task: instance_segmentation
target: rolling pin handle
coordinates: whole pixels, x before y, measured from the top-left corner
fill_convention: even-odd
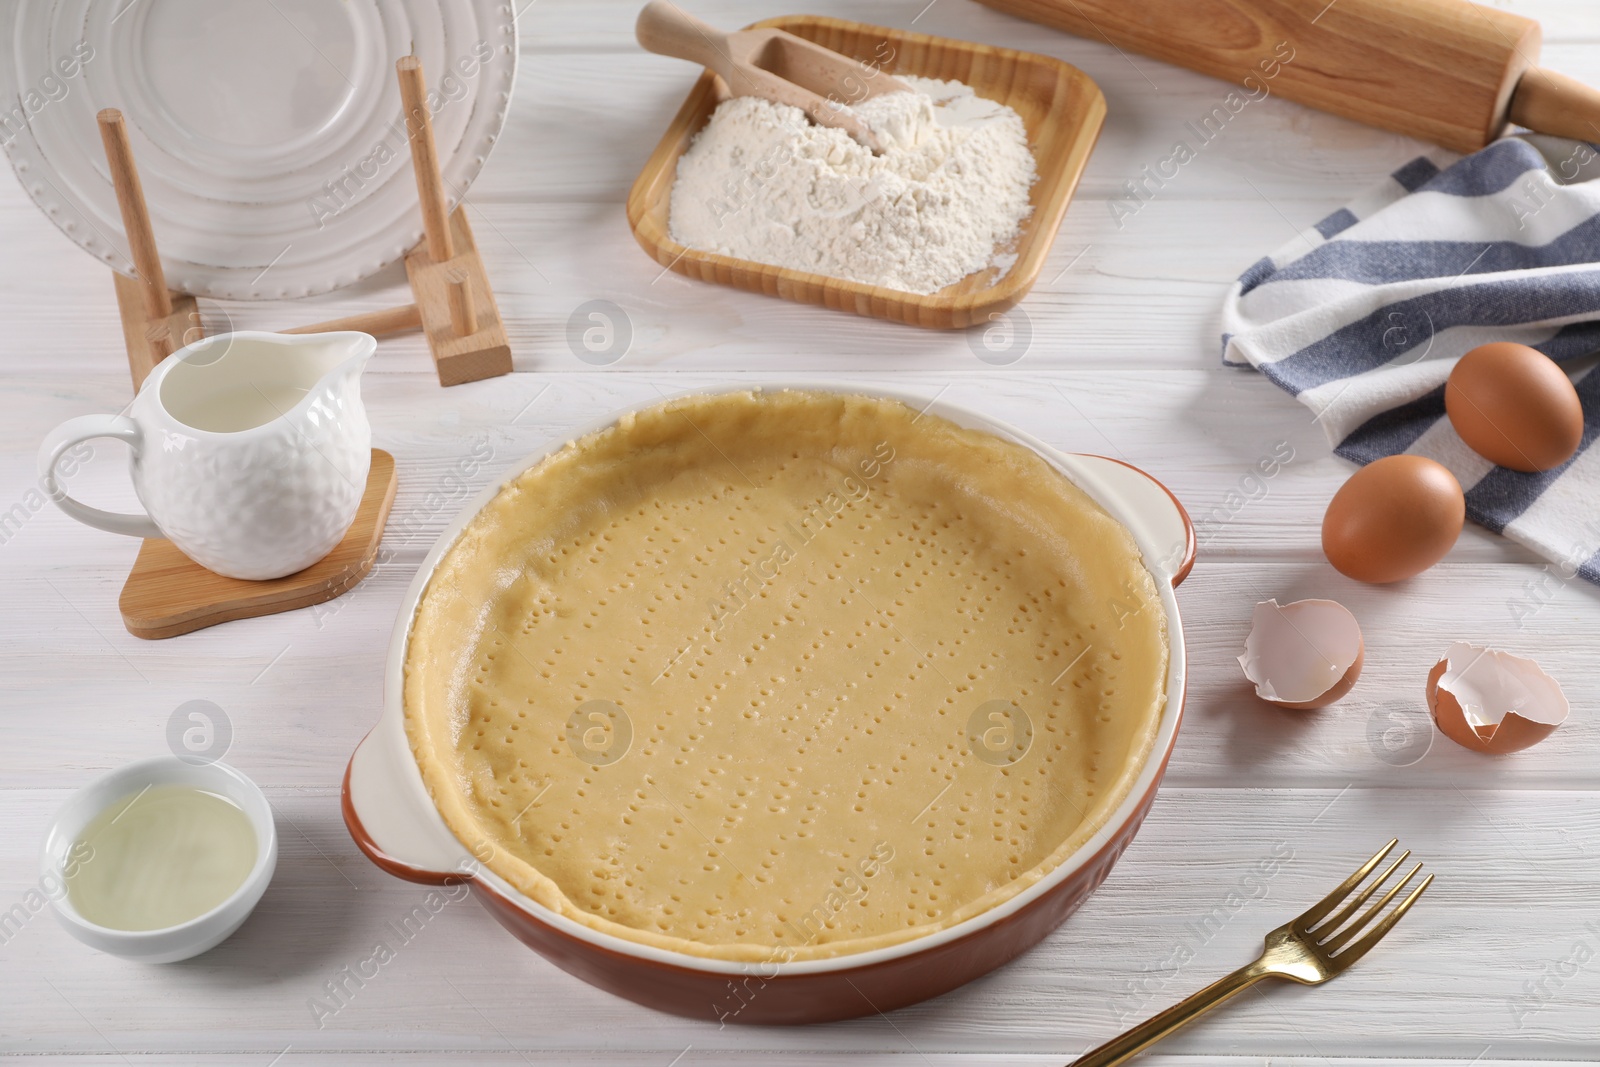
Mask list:
[[[1536,132],[1572,138],[1591,143],[1600,143],[1600,91],[1573,78],[1544,68],[1533,67],[1523,75],[1513,93],[1509,110],[1510,121]]]

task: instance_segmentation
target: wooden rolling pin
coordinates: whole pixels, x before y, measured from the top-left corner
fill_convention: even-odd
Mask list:
[[[1501,134],[1509,121],[1545,133],[1600,142],[1600,91],[1535,65],[1541,42],[1540,24],[1525,17],[1461,0],[978,0],[987,6],[1236,83],[1249,76],[1288,99],[1365,123],[1432,141],[1461,153],[1479,149]]]

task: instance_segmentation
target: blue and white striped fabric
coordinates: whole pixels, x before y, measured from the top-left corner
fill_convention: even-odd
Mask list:
[[[1465,490],[1469,518],[1550,558],[1563,571],[1600,584],[1600,449],[1591,447],[1600,429],[1600,374],[1592,373],[1600,346],[1600,152],[1588,144],[1534,135],[1505,138],[1464,159],[1442,154],[1414,159],[1361,199],[1322,220],[1276,253],[1253,264],[1230,289],[1223,311],[1223,362],[1253,366],[1312,410],[1338,454],[1360,464],[1403,451],[1436,459],[1454,472]],[[1579,453],[1562,468],[1530,475],[1496,467],[1467,448],[1444,417],[1444,382],[1458,357],[1490,340],[1531,344],[1562,364],[1577,385],[1586,421]]]

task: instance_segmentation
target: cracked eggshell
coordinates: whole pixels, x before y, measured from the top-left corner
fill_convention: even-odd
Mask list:
[[[1283,708],[1298,710],[1320,709],[1337,701],[1349,692],[1360,675],[1364,658],[1364,641],[1354,614],[1337,602],[1312,598],[1280,606],[1275,599],[1256,604],[1244,653],[1237,659],[1260,699]]]
[[[1558,683],[1532,659],[1456,641],[1427,677],[1427,704],[1439,731],[1462,746],[1484,754],[1507,754],[1529,748],[1554,732],[1568,718],[1569,704]]]

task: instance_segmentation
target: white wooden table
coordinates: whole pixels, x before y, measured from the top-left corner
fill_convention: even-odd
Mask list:
[[[0,1052],[58,1063],[373,1063],[435,1064],[1060,1063],[1251,957],[1262,933],[1300,910],[1391,834],[1403,838],[1439,875],[1434,889],[1380,950],[1325,988],[1267,987],[1164,1044],[1150,1064],[1481,1063],[1600,1059],[1600,816],[1596,590],[1550,573],[1526,551],[1470,528],[1446,562],[1400,589],[1365,588],[1332,572],[1317,549],[1321,508],[1348,472],[1300,406],[1256,375],[1219,366],[1216,312],[1227,283],[1247,265],[1423,149],[1420,144],[1272,99],[1254,104],[1120,228],[1110,201],[1226,92],[1220,83],[951,0],[816,1],[815,10],[1057,55],[1085,69],[1106,91],[1111,115],[1040,283],[1023,306],[1032,341],[1014,363],[980,362],[969,334],[929,334],[665,276],[631,241],[621,206],[627,187],[693,78],[683,64],[641,53],[631,39],[636,0],[538,0],[523,13],[521,73],[506,134],[468,202],[517,356],[515,376],[441,391],[417,337],[385,341],[364,382],[377,443],[398,457],[400,488],[383,563],[359,589],[331,605],[147,644],[123,632],[115,601],[137,545],[78,525],[32,496],[36,444],[61,419],[121,407],[130,389],[107,271],[54,230],[7,175],[0,178],[0,513],[21,502],[27,515],[0,543],[0,914],[27,899],[46,822],[73,787],[131,759],[165,752],[168,717],[186,700],[215,701],[232,727],[229,761],[263,784],[278,813],[282,852],[276,878],[253,918],[221,948],[184,964],[150,968],[95,953],[67,937],[45,910],[0,927]],[[339,817],[338,789],[347,756],[377,716],[384,648],[400,597],[424,551],[463,499],[525,453],[612,409],[694,386],[778,378],[895,385],[945,395],[1007,419],[1061,448],[1119,455],[1163,477],[1198,519],[1202,557],[1181,591],[1192,677],[1185,728],[1152,816],[1105,886],[1047,942],[1006,968],[946,997],[883,1017],[802,1029],[721,1028],[653,1013],[584,985],[518,945],[472,902],[446,908],[320,1028],[311,1004],[342,969],[361,961],[426,891],[383,874],[356,852]],[[1428,668],[1459,637],[1537,655],[1565,686],[1576,713],[1550,741],[1524,756],[1490,761],[1431,736],[1421,698]],[[1268,597],[1334,596],[1356,611],[1368,639],[1365,675],[1351,697],[1324,713],[1279,712],[1250,697],[1236,663],[1253,603]],[[392,269],[374,282],[301,305],[205,304],[209,327],[274,328],[403,301],[402,274]],[[1501,0],[1545,22],[1547,65],[1600,84],[1600,8],[1587,0]],[[631,348],[608,367],[580,361],[566,340],[573,309],[595,298],[615,302],[631,323]],[[131,503],[119,447],[103,443],[75,487],[98,502]],[[729,26],[779,11],[732,0],[700,0],[698,13]],[[1268,480],[1251,474],[1271,454],[1293,457]],[[1250,874],[1271,855],[1290,857],[1270,879]]]

